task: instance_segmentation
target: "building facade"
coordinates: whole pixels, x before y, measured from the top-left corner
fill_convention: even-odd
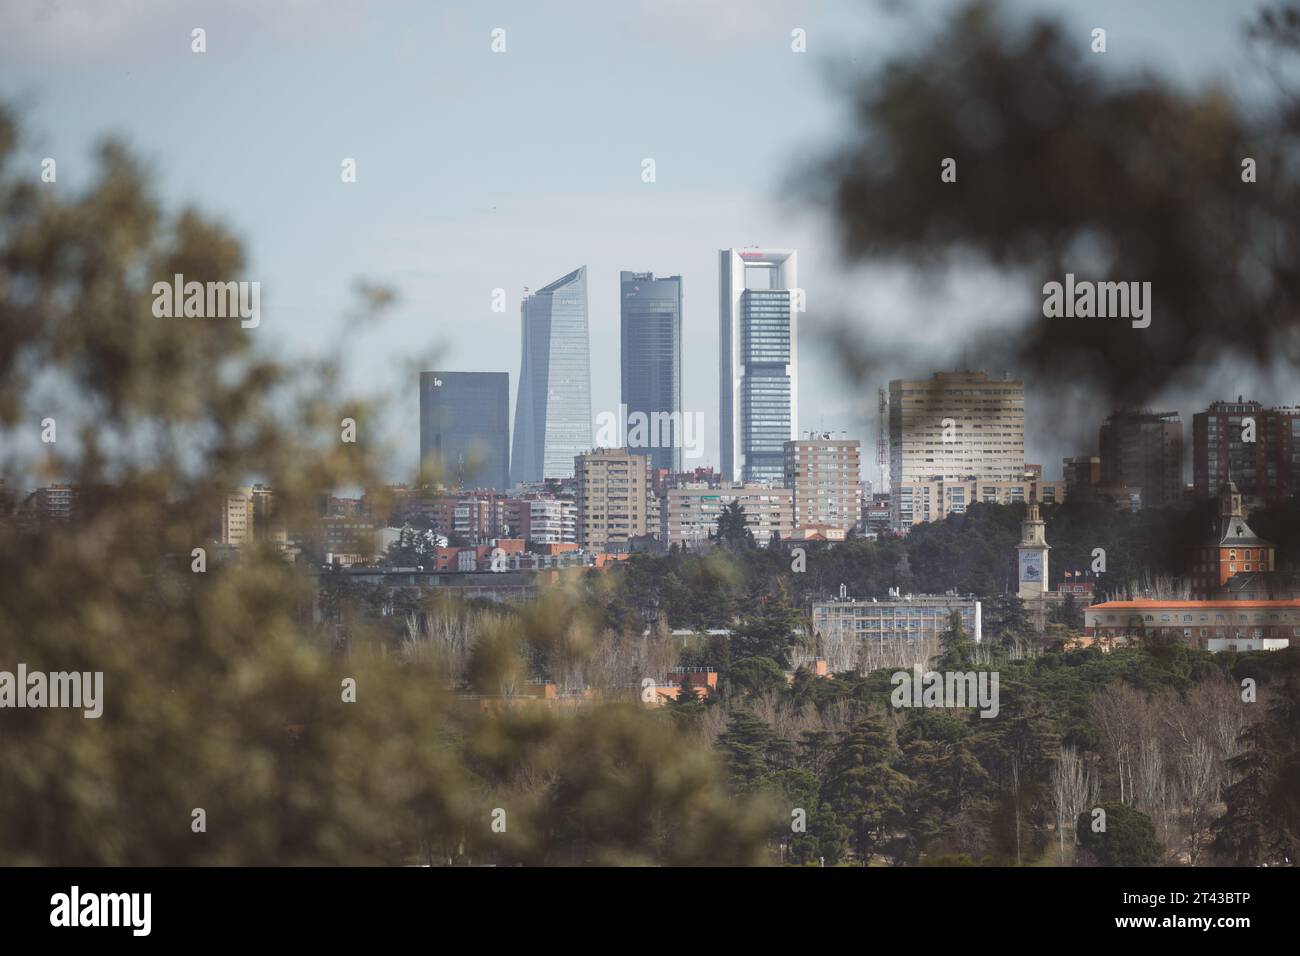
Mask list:
[[[575,462],[577,539],[581,548],[594,551],[626,548],[632,538],[643,536],[649,532],[649,488],[647,459],[645,455],[634,454],[627,448],[614,449],[599,449],[576,456]]]
[[[975,503],[1008,505],[1035,501],[1045,505],[1065,502],[1067,495],[1065,481],[1043,481],[1027,476],[1019,480],[1003,481],[971,479],[952,481],[928,481],[899,483],[891,493],[891,514],[894,530],[903,532],[920,523],[943,520],[951,514],[962,514]]]
[[[1230,578],[1239,573],[1271,572],[1275,570],[1275,547],[1273,543],[1259,537],[1247,523],[1241,493],[1232,481],[1227,481],[1220,490],[1220,513],[1214,538],[1194,552],[1191,573],[1191,592],[1195,597],[1206,598],[1216,594],[1227,585]]]
[[[506,491],[510,486],[509,447],[509,375],[504,372],[465,372],[436,371],[420,373],[420,462],[422,479],[452,488],[488,488]]]
[[[1025,409],[1023,381],[991,378],[984,372],[938,372],[926,380],[891,380],[888,405],[890,470],[892,484],[938,479],[953,480],[973,477],[1011,481],[1025,475],[1024,438]]]
[[[836,439],[829,433],[809,433],[808,437],[786,442],[784,454],[784,484],[793,491],[793,520],[796,528],[827,528],[846,532],[861,522],[860,442],[842,437]]]
[[[995,482],[1025,482],[1024,432],[1025,424],[1024,386],[1022,380],[992,379],[983,371],[936,372],[929,380],[891,380],[888,391],[889,465],[896,528],[903,530],[920,520],[914,507],[912,519],[905,519],[906,486],[938,482],[954,488],[954,497],[964,497],[953,483],[979,479]]]
[[[1100,456],[1077,456],[1063,458],[1063,477],[1069,495],[1083,498],[1102,482]]]
[[[1099,442],[1103,485],[1140,490],[1142,508],[1180,507],[1183,499],[1183,435],[1181,419],[1177,412],[1160,412],[1121,410],[1108,417],[1100,427]]]
[[[952,612],[959,612],[968,640],[982,641],[982,604],[975,596],[943,595],[910,595],[882,601],[851,599],[816,602],[812,603],[812,621],[814,632],[824,640],[896,642],[910,642],[936,640],[948,629]]]
[[[767,546],[774,531],[782,538],[789,538],[793,531],[793,493],[791,489],[763,484],[747,484],[723,481],[717,488],[702,483],[670,488],[666,495],[668,543],[688,548],[697,548],[707,543],[711,534],[716,533],[719,513],[735,500],[745,511],[746,522],[759,546]]]
[[[628,416],[639,413],[652,422],[663,421],[665,434],[655,433],[656,447],[632,448],[633,453],[647,455],[652,467],[677,472],[681,470],[683,438],[681,434],[682,342],[682,278],[678,276],[656,278],[654,274],[623,271],[620,276],[621,400]]]
[[[1300,636],[1300,599],[1286,600],[1146,600],[1110,601],[1084,608],[1085,630],[1088,636],[1095,639],[1134,641],[1156,638],[1179,639],[1191,647],[1213,651],[1234,650],[1269,650],[1283,648]]]
[[[730,482],[782,481],[785,442],[797,438],[798,400],[797,353],[797,318],[800,292],[797,285],[797,256],[795,250],[721,249],[719,270],[720,292],[720,444],[722,477]]]
[[[520,377],[516,403],[511,483],[538,483],[550,478],[573,477],[574,457],[592,448],[592,420],[588,326],[587,273],[584,265],[532,294],[526,292],[521,306],[522,352]]]
[[[1194,493],[1201,498],[1211,498],[1225,482],[1232,479],[1245,497],[1267,500],[1284,499],[1295,493],[1300,486],[1295,479],[1300,472],[1300,408],[1264,408],[1260,402],[1241,400],[1234,401],[1216,401],[1206,410],[1192,415]]]

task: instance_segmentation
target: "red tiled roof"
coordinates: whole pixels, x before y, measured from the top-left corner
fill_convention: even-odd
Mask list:
[[[1086,607],[1084,610],[1104,610],[1179,608],[1185,609],[1234,608],[1242,609],[1251,608],[1300,608],[1300,599],[1265,600],[1163,600],[1140,599],[1125,601],[1110,601]]]

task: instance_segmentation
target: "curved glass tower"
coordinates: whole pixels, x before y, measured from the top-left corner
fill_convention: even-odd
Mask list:
[[[517,396],[511,474],[511,484],[540,482],[548,478],[566,478],[574,476],[574,456],[592,449],[592,426],[586,269],[585,265],[525,297],[521,305],[522,343],[521,369]]]

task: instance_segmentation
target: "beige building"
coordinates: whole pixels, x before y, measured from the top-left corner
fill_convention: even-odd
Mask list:
[[[890,381],[888,405],[889,455],[893,517],[896,529],[903,530],[922,520],[935,520],[948,510],[946,503],[932,498],[930,519],[916,517],[923,509],[919,507],[905,508],[908,486],[942,484],[956,506],[964,496],[955,483],[978,481],[1022,483],[1026,474],[1024,451],[1025,407],[1023,381],[991,378],[983,371],[936,372],[930,379]]]
[[[669,543],[695,548],[707,543],[710,533],[716,532],[719,513],[734,500],[744,508],[747,524],[759,545],[766,546],[774,532],[787,539],[793,532],[793,489],[757,484],[724,482],[714,489],[703,483],[693,483],[667,490],[667,522]]]
[[[287,544],[287,530],[282,522],[273,517],[273,494],[271,488],[261,483],[239,488],[223,497],[221,521],[221,543],[236,546],[251,544],[255,541],[268,540],[282,547]]]
[[[599,551],[626,546],[631,538],[645,535],[650,530],[648,508],[649,485],[647,456],[631,454],[627,448],[601,449],[575,456],[575,499],[577,514],[577,542],[583,549]]]
[[[793,491],[793,523],[796,528],[816,528],[820,530],[846,532],[860,520],[860,442],[842,437],[836,440],[828,433],[810,433],[807,438],[785,442],[784,484]]]
[[[1002,481],[971,479],[955,481],[929,481],[909,482],[896,486],[891,494],[895,530],[904,531],[917,524],[945,519],[948,515],[964,513],[973,503],[1010,504],[1036,501],[1042,504],[1062,503],[1066,497],[1066,483],[1060,480],[1044,481],[1027,475],[1018,480]]]
[[[888,412],[891,489],[910,482],[940,480],[951,481],[975,477],[996,480],[1015,480],[1024,475],[1024,388],[1022,380],[990,379],[985,372],[939,372],[925,380],[895,380],[890,382]]]
[[[222,500],[221,519],[221,535],[220,540],[222,544],[240,546],[251,544],[253,540],[254,520],[254,500],[250,488],[241,488],[224,496]]]

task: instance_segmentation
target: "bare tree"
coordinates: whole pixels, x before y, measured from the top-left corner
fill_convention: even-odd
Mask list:
[[[1092,697],[1090,704],[1091,713],[1102,734],[1104,756],[1109,769],[1115,774],[1119,789],[1119,801],[1131,805],[1135,802],[1135,784],[1138,744],[1146,704],[1142,694],[1128,684],[1116,683],[1107,686]]]
[[[1051,771],[1052,791],[1056,815],[1061,861],[1065,859],[1065,832],[1068,824],[1072,835],[1071,840],[1074,844],[1073,828],[1078,816],[1096,803],[1098,792],[1098,783],[1093,761],[1085,754],[1081,755],[1073,745],[1061,745],[1059,756]]]

